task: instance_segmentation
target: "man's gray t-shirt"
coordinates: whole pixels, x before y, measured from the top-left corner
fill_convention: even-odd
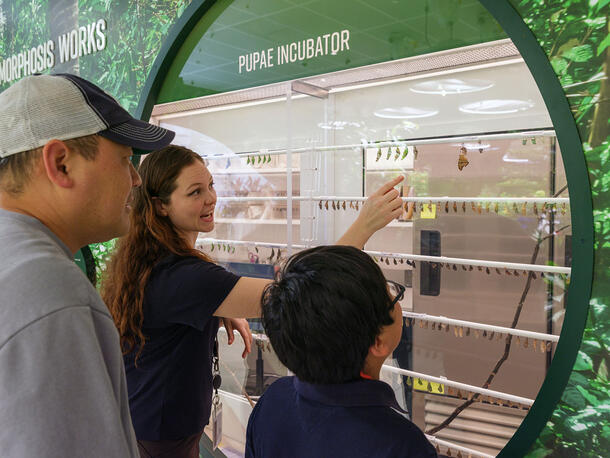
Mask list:
[[[0,209],[0,454],[3,458],[24,457],[139,457],[130,417],[124,368],[117,331],[107,308],[92,285],[73,261],[69,249],[45,226],[35,218]]]

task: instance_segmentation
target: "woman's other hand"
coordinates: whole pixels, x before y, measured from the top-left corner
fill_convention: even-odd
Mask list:
[[[365,202],[356,220],[339,240],[336,244],[343,245],[350,245],[362,249],[364,245],[371,235],[401,215],[402,209],[402,200],[399,196],[399,192],[394,187],[404,180],[404,176],[399,176],[387,182],[374,192]]]
[[[252,340],[252,334],[250,329],[249,324],[246,319],[228,318],[223,317],[222,320],[225,328],[227,332],[228,340],[228,345],[231,345],[234,341],[234,330],[237,330],[242,337],[245,345],[245,348],[242,354],[242,358],[244,358],[251,352]]]

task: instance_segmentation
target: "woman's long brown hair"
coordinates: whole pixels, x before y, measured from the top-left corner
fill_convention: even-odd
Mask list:
[[[211,261],[209,257],[191,247],[177,232],[169,217],[163,216],[156,211],[154,199],[158,199],[165,204],[169,204],[171,194],[177,188],[176,180],[184,168],[198,161],[203,163],[202,158],[196,153],[184,147],[170,145],[146,156],[139,169],[143,184],[134,190],[134,200],[130,217],[131,222],[128,234],[119,239],[115,252],[107,266],[102,285],[102,297],[109,309],[120,335],[122,349],[124,354],[131,353],[137,345],[138,349],[136,357],[140,354],[145,343],[145,336],[142,330],[144,317],[143,312],[144,291],[153,268],[162,258],[173,253],[180,256],[194,256],[206,261]]]

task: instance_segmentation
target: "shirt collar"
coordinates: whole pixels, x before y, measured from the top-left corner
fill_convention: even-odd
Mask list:
[[[407,414],[399,405],[396,400],[393,390],[387,383],[377,380],[371,380],[361,379],[350,382],[338,384],[314,384],[302,381],[294,376],[294,387],[298,394],[303,397],[317,402],[331,406],[344,407],[366,407],[381,406],[393,408],[402,413]]]

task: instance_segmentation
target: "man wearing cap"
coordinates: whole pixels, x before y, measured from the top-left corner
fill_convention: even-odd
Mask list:
[[[131,190],[142,183],[131,162],[132,149],[147,151],[169,145],[175,133],[132,118],[115,100],[96,86],[73,74],[28,76],[0,94],[0,453],[1,457],[138,457],[138,452],[130,417],[124,370],[118,335],[111,316],[96,291],[73,261],[73,255],[82,246],[120,236],[128,230]]]

